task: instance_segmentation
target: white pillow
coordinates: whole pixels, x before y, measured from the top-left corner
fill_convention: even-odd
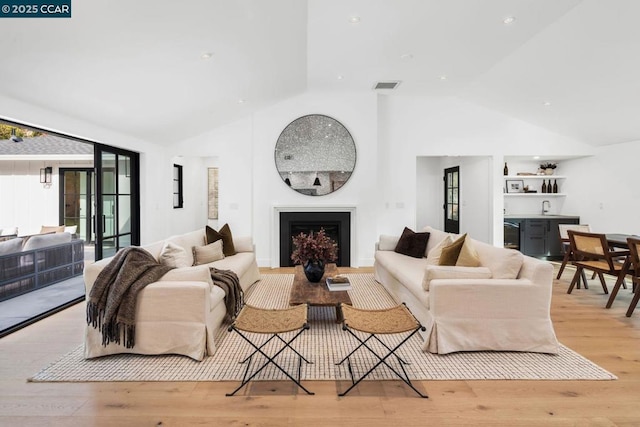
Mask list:
[[[394,251],[401,236],[384,235],[380,235],[378,247],[378,250],[383,251]]]
[[[438,279],[490,279],[492,276],[491,270],[486,267],[469,267],[451,266],[429,265],[426,269],[423,278],[422,286],[425,291],[429,291],[430,284],[431,280]]]
[[[2,228],[0,231],[0,236],[18,235],[18,228],[16,227],[5,227],[7,228]]]
[[[443,239],[434,247],[429,252],[427,258],[427,264],[434,265],[438,265],[443,248],[453,243],[454,240],[452,236],[448,235]]]
[[[77,230],[77,225],[73,225],[75,226],[65,226],[64,232],[68,232],[73,235],[74,234],[76,234]]]
[[[165,242],[162,248],[158,257],[158,261],[162,264],[171,267],[179,268],[182,267],[187,267],[191,266],[186,250],[180,246],[172,242]]]
[[[452,242],[459,236],[452,233],[448,233],[441,230],[436,229],[430,226],[425,226],[422,231],[425,232],[429,232],[430,234],[427,244],[427,247],[425,251],[425,257],[428,257],[429,252],[439,244],[442,240],[448,236],[450,236],[453,238]]]
[[[244,236],[240,237],[233,237],[234,246],[236,253],[241,252],[253,252],[254,248],[253,245],[253,241],[251,236]],[[223,246],[224,249],[224,243]]]
[[[205,246],[195,246],[192,248],[194,261],[194,265],[198,265],[207,264],[224,258],[223,247],[223,243],[222,239],[221,239]]]

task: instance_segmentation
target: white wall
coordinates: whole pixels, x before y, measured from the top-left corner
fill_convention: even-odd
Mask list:
[[[181,142],[169,148],[174,155],[188,155],[191,159],[200,158],[199,163],[193,160],[189,166],[190,172],[196,175],[196,181],[185,181],[185,188],[193,186],[190,190],[189,201],[185,201],[185,207],[190,212],[196,208],[197,214],[181,216],[181,227],[186,230],[194,230],[207,224],[217,227],[228,223],[234,235],[239,236],[254,235],[252,210],[253,180],[254,173],[252,169],[253,147],[252,149],[253,119],[249,117],[235,122],[202,135]],[[207,218],[207,167],[219,166],[219,218],[217,222],[213,221],[209,222]],[[179,214],[173,214],[174,219]]]
[[[173,208],[173,196],[167,191],[162,193],[164,201],[172,210],[168,215],[169,217],[168,226],[165,232],[171,235],[182,234],[191,231],[195,229],[194,223],[203,227],[207,222],[207,211],[206,198],[203,200],[202,193],[207,194],[207,172],[206,159],[194,156],[183,155],[172,157],[165,167],[172,168],[174,164],[183,166],[183,208]],[[171,188],[173,184],[171,176],[168,182],[164,183],[160,188]]]
[[[420,230],[427,225],[436,228],[441,228],[444,222],[443,203],[443,180],[442,157],[431,157],[419,156],[416,159],[416,231]],[[395,232],[396,235],[398,230],[390,230]]]
[[[18,227],[18,235],[29,235],[38,233],[43,225],[51,226],[59,225],[59,167],[91,167],[93,161],[23,160],[0,160],[0,228],[7,227]],[[52,167],[52,184],[40,184],[40,169],[48,166]]]
[[[443,207],[444,201],[443,178],[444,169],[456,166],[460,166],[460,233],[467,233],[475,239],[486,242],[492,243],[492,229],[493,225],[491,195],[491,178],[493,165],[490,157],[482,156],[426,157],[421,156],[417,158],[416,169],[417,176],[416,183],[416,207],[417,211],[416,226],[418,230],[427,225],[440,229],[444,229],[444,212]]]
[[[565,210],[575,211],[581,218],[581,223],[590,224],[594,232],[634,234],[640,235],[640,188],[638,176],[638,160],[640,156],[640,140],[618,144],[605,146],[597,148],[593,157],[562,162],[562,174],[568,177],[564,185],[565,190],[569,195],[565,202]]]

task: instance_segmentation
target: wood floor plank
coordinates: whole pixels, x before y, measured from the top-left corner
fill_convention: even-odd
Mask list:
[[[566,293],[571,274],[566,272],[563,281],[554,282],[551,314],[558,338],[561,342],[619,377],[616,381],[417,381],[417,387],[429,395],[429,399],[419,399],[412,390],[399,381],[366,381],[346,397],[338,397],[337,392],[349,386],[347,382],[313,381],[303,383],[316,395],[308,397],[289,382],[255,382],[238,396],[226,398],[225,394],[237,386],[236,382],[213,382],[29,383],[26,379],[81,343],[84,329],[84,305],[76,305],[0,340],[0,426],[189,426],[193,425],[258,426],[333,426],[337,425],[366,426],[388,425],[416,426],[432,425],[455,426],[640,426],[640,311],[630,318],[624,316],[631,296],[630,290],[622,290],[611,309],[604,309],[607,297],[596,282],[590,284],[590,289],[575,289],[571,295]],[[262,273],[292,273],[293,269],[262,269]],[[349,273],[370,273],[372,268],[346,269]]]

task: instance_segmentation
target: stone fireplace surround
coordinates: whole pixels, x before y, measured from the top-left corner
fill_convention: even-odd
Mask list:
[[[353,261],[357,260],[356,253],[356,242],[355,235],[356,225],[355,221],[356,207],[352,205],[274,205],[272,211],[271,244],[272,244],[271,259],[271,267],[276,268],[280,266],[280,212],[348,212],[350,216],[350,254],[351,266],[355,266]]]

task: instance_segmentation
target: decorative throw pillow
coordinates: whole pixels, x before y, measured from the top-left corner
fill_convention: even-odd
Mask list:
[[[430,226],[425,226],[421,231],[430,233],[430,237],[427,245],[426,252],[425,256],[428,257],[429,253],[436,246],[444,239],[448,236],[451,236],[453,240],[458,237],[457,235],[439,230]]]
[[[434,248],[429,251],[427,258],[427,264],[432,265],[439,265],[439,262],[443,248],[453,243],[453,239],[449,234],[439,242]]]
[[[59,226],[42,226],[39,234],[44,234],[56,232],[55,233],[63,232],[65,231],[65,227],[66,226],[63,225]]]
[[[423,258],[429,237],[429,232],[421,232],[417,233],[406,227],[405,227],[401,236],[394,250],[395,252],[416,258]]]
[[[378,245],[378,250],[383,251],[394,251],[397,245],[399,240],[399,236],[384,235],[380,235]]]
[[[460,253],[465,241],[466,237],[466,233],[449,245],[443,248],[439,261],[439,265],[455,266]]]
[[[191,266],[185,249],[171,242],[165,242],[162,248],[158,257],[159,263],[166,266],[178,268],[183,267],[187,267]]]
[[[5,227],[7,228],[2,228],[0,231],[0,236],[10,236],[17,235],[18,233],[18,227]]]
[[[194,265],[208,264],[208,263],[223,259],[224,257],[223,250],[224,244],[222,240],[218,240],[214,242],[205,246],[195,246],[192,248],[194,261]]]
[[[222,244],[223,252],[225,256],[231,256],[237,254],[234,246],[232,234],[229,225],[225,224],[219,231],[217,231],[206,225],[206,244],[214,243],[215,241],[222,240]]]
[[[457,260],[455,265],[465,267],[477,267],[481,265],[479,256],[475,248],[471,239],[465,239],[464,243],[461,249]]]

